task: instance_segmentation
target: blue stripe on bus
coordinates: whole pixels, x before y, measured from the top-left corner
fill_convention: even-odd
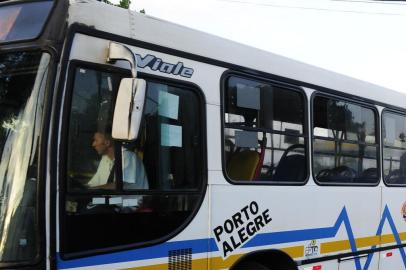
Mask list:
[[[215,251],[219,251],[215,243],[214,239],[196,239],[194,240],[167,242],[159,245],[127,251],[107,254],[72,260],[63,260],[58,255],[58,269],[65,269],[79,267],[117,263],[150,259],[154,259],[168,257],[168,252],[172,250],[191,248],[194,254],[201,253],[205,253],[210,250]]]
[[[349,238],[354,238],[347,213],[347,212],[344,206],[334,226],[325,228],[311,229],[300,230],[280,232],[260,234],[256,235],[253,239],[243,246],[244,248],[267,245],[287,243],[292,242],[305,241],[309,240],[330,238],[335,237],[343,221],[348,233]]]
[[[167,242],[159,245],[128,251],[114,253],[73,260],[65,261],[58,256],[58,269],[65,269],[77,267],[100,265],[114,263],[118,263],[150,259],[154,259],[167,257],[170,250],[192,248],[193,254],[204,253],[219,250],[213,238],[201,239],[181,241]],[[356,252],[357,250],[355,239],[347,212],[344,206],[333,227],[290,231],[258,234],[243,246],[243,248],[280,244],[319,239],[332,238],[336,236],[342,224],[344,224],[352,252]],[[394,236],[397,244],[401,245],[401,241],[387,205],[384,210],[376,235],[381,235],[386,220],[388,222]],[[367,270],[374,254],[369,254],[366,263],[362,269],[359,257],[354,259],[356,270]],[[400,247],[400,251],[406,270],[406,255],[404,249]]]

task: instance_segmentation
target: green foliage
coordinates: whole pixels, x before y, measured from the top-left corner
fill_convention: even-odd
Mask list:
[[[120,0],[119,4],[117,5],[119,6],[126,9],[129,9],[131,2],[131,0]]]
[[[131,0],[120,0],[119,4],[114,4],[108,0],[101,0],[102,2],[112,5],[126,9],[129,9],[131,2]]]

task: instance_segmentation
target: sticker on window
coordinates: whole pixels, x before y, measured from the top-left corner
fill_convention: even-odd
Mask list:
[[[386,139],[387,143],[393,144],[395,142],[396,136],[396,120],[392,118],[386,118],[385,121],[385,125]]]
[[[260,109],[260,89],[256,87],[249,86],[242,84],[237,84],[237,106],[241,108],[255,109],[258,110]]]
[[[123,199],[123,206],[126,207],[133,207],[138,205],[138,199],[136,198],[132,198],[134,199]]]
[[[122,197],[111,197],[113,198],[109,198],[109,204],[112,205],[118,205],[123,203],[123,201]]]
[[[95,197],[93,198],[92,199],[92,204],[95,205],[101,205],[105,204],[106,201],[105,198],[101,197]]]
[[[237,131],[236,130],[235,135],[236,146],[241,147],[253,148],[257,148],[258,146],[258,139],[257,134],[256,132],[244,131]]]
[[[158,114],[161,116],[176,120],[178,119],[179,98],[179,96],[165,92],[161,91],[159,92],[158,103]]]
[[[163,146],[167,146],[182,147],[182,127],[180,126],[165,124],[161,124],[161,145]]]

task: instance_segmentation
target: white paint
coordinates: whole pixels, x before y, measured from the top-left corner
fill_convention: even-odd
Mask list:
[[[169,2],[162,0],[139,0],[133,2],[131,8],[137,10],[145,9],[146,14],[150,15],[246,44],[344,74],[400,91],[406,92],[406,77],[403,73],[406,69],[406,38],[403,34],[406,23],[406,4],[398,3],[374,1],[280,0],[210,0],[200,1],[174,0]]]

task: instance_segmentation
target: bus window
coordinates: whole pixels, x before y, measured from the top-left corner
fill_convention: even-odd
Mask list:
[[[225,169],[228,177],[235,181],[260,181],[264,183],[302,183],[307,179],[305,123],[305,105],[303,95],[296,90],[287,88],[257,80],[246,79],[238,77],[230,77],[227,81],[224,97],[224,149]]]
[[[64,253],[72,253],[139,244],[161,239],[179,229],[199,203],[201,198],[203,173],[202,150],[201,104],[198,95],[191,89],[165,84],[159,81],[147,80],[146,103],[144,107],[144,119],[138,140],[133,142],[120,142],[112,139],[111,133],[115,96],[121,76],[115,73],[110,73],[84,68],[77,68],[75,72],[68,133],[66,187],[62,244]]]
[[[383,138],[383,160],[384,176],[385,182],[389,185],[405,185],[406,183],[406,116],[385,111],[383,115],[383,130],[382,134]]]
[[[378,182],[378,147],[376,126],[377,118],[376,113],[373,109],[365,107],[349,102],[321,96],[315,96],[313,104],[313,170],[316,180],[321,183],[350,184],[370,184]]]
[[[0,53],[0,244],[0,264],[9,263],[34,262],[39,255],[43,229],[41,225],[42,211],[38,187],[42,181],[39,177],[38,170],[39,150],[45,96],[45,89],[48,76],[48,70],[51,57],[47,54],[36,51],[29,51],[25,52]]]

